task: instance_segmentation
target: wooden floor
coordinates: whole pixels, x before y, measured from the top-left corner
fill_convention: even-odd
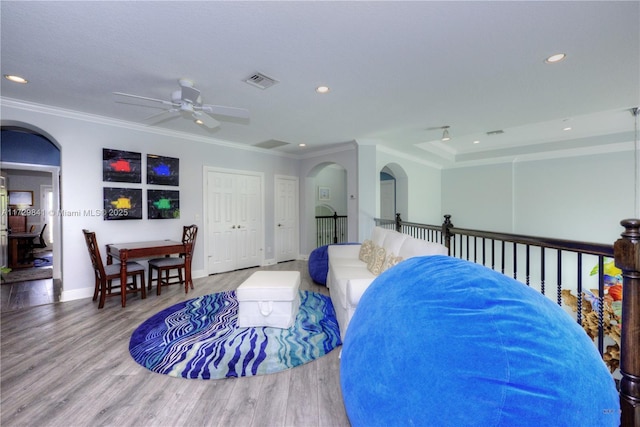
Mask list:
[[[61,288],[59,280],[47,279],[41,280],[4,284],[0,285],[0,312],[4,313],[10,311],[19,310],[30,307],[47,304],[51,304],[60,301]]]
[[[341,395],[339,377],[339,347],[327,355],[315,361],[280,373],[253,377],[218,380],[189,380],[152,373],[134,362],[128,351],[129,338],[135,328],[154,313],[181,301],[205,294],[234,289],[256,269],[247,269],[194,280],[195,289],[185,295],[183,288],[176,286],[165,288],[159,297],[153,292],[143,301],[136,295],[129,297],[126,308],[121,308],[119,298],[108,298],[104,309],[98,310],[97,304],[88,299],[16,309],[0,313],[0,423],[3,427],[16,426],[315,426],[349,426]],[[305,261],[292,261],[260,269],[299,270],[302,274],[302,289],[328,294],[328,290],[311,282]]]

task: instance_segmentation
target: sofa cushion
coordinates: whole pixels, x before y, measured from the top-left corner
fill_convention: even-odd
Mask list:
[[[347,307],[347,283],[350,281],[358,280],[362,279],[368,286],[376,277],[362,265],[358,267],[352,267],[346,266],[337,268],[329,273],[333,275],[332,280],[331,293],[332,299],[336,299],[340,308],[346,311]]]
[[[372,241],[370,240],[365,240],[362,244],[360,248],[359,255],[359,260],[363,261],[363,262],[368,264],[371,259],[373,254],[373,250],[374,246]]]
[[[390,231],[381,227],[375,226],[372,232],[372,236],[371,240],[372,240],[374,245],[379,246],[383,246],[384,240],[388,231]]]
[[[392,230],[387,230],[387,232],[382,246],[385,248],[387,254],[392,253],[396,255],[399,254],[400,249],[402,245],[409,236]]]
[[[401,256],[406,259],[417,256],[440,255],[448,255],[448,250],[444,245],[437,243],[429,242],[425,240],[411,237],[408,237],[403,243],[397,255]]]

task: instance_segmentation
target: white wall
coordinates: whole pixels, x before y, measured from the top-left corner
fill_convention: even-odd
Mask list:
[[[344,168],[334,165],[329,165],[321,170],[316,177],[316,186],[328,188],[330,189],[330,200],[327,201],[318,199],[318,195],[316,190],[316,205],[326,205],[331,206],[338,215],[347,215],[347,209],[348,198],[347,191],[347,176],[346,171]]]
[[[377,182],[376,187],[377,200],[376,205],[377,209],[376,216],[380,218],[379,179],[379,173],[386,166],[393,163],[401,167],[407,176],[407,195],[402,194],[402,183],[397,182],[397,200],[405,196],[408,201],[407,212],[401,212],[403,221],[428,224],[442,224],[441,203],[441,170],[431,165],[404,157],[385,150],[377,149],[376,156]],[[397,207],[402,210],[400,200]]]
[[[443,170],[442,201],[442,212],[452,215],[452,221],[456,227],[506,232],[611,244],[617,239],[623,230],[619,225],[621,219],[635,217],[633,142],[618,151],[597,153],[576,153],[572,156],[524,159],[508,163]]]
[[[509,232],[513,232],[512,221],[513,192],[512,183],[512,168],[509,163],[497,164],[444,170],[442,174],[442,215],[451,214],[453,225],[464,228]]]

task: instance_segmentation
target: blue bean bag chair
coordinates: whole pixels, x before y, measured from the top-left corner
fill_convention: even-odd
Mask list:
[[[553,301],[521,283],[483,266],[446,256],[429,256],[409,259],[382,273],[364,294],[346,332],[341,357],[341,386],[346,410],[352,426],[483,426],[536,426],[599,427],[620,425],[619,398],[614,381],[592,342],[575,320]]]
[[[308,262],[308,269],[310,276],[315,283],[321,284],[326,286],[326,279],[328,271],[328,245],[327,245],[316,248],[310,254]]]
[[[308,271],[313,281],[318,284],[326,285],[326,279],[328,271],[328,244],[314,249],[310,254],[308,262]],[[338,243],[341,244],[345,244],[350,245],[357,244],[359,243]]]

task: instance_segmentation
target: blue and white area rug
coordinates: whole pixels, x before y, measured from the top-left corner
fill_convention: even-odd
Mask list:
[[[329,297],[309,291],[300,291],[301,305],[294,325],[288,329],[266,327],[252,328],[241,328],[237,326],[238,305],[235,290],[203,296],[174,305],[156,314],[144,322],[134,331],[130,340],[129,351],[136,362],[154,372],[172,376],[193,379],[215,379],[266,374],[282,371],[314,360],[328,353],[341,344],[339,330],[334,309]]]

